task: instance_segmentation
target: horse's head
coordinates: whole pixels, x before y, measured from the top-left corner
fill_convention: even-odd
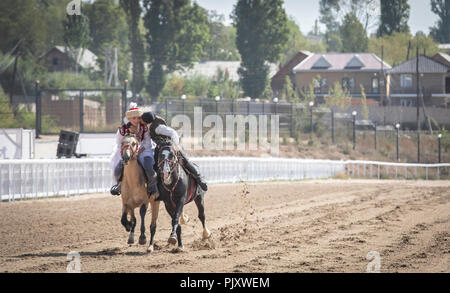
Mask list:
[[[158,167],[160,175],[165,185],[169,185],[172,183],[174,175],[177,175],[178,158],[174,149],[171,143],[165,143],[160,146],[158,157]]]
[[[121,144],[121,156],[124,164],[127,165],[129,161],[137,158],[137,154],[139,147],[139,142],[135,135],[131,134],[124,137]]]

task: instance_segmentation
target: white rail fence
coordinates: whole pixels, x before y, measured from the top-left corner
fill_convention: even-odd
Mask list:
[[[426,169],[426,180],[432,177],[428,170],[431,169],[435,170],[433,179],[440,179],[440,169],[448,174],[450,164],[428,165],[393,164],[388,163],[357,161],[338,161],[297,159],[263,158],[215,157],[209,158],[192,158],[197,163],[209,183],[231,183],[243,181],[250,182],[281,180],[292,180],[332,178],[339,174],[346,174],[351,177],[362,177],[380,179],[386,178],[386,167],[391,168],[390,177],[395,167],[399,176],[398,170],[404,170],[405,178],[415,178],[409,174],[415,170],[417,179],[418,168],[422,172]],[[53,160],[0,160],[0,200],[9,201],[56,196],[66,196],[82,194],[108,192],[112,184],[112,177],[109,163],[109,159],[58,159]]]
[[[382,162],[360,161],[346,161],[346,172],[349,177],[364,178],[386,179],[390,178],[399,179],[421,179],[428,180],[432,179],[437,180],[446,179],[450,179],[449,175],[450,169],[450,164],[410,164],[394,163]]]

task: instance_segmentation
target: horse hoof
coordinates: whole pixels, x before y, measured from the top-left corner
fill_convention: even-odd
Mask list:
[[[146,243],[146,237],[140,237],[139,240],[139,244],[141,245],[145,245]]]
[[[134,239],[130,238],[129,238],[127,243],[130,244],[134,244]]]
[[[151,247],[150,245],[147,249],[147,252],[150,253],[154,252],[154,248],[152,244]]]
[[[184,252],[184,246],[181,246],[177,247],[176,251],[179,253]]]
[[[190,219],[189,218],[187,215],[182,214],[180,217],[180,224],[185,225],[189,222]]]
[[[176,245],[177,243],[177,239],[175,237],[171,237],[168,239],[168,243],[172,245]]]
[[[208,231],[209,232],[204,232],[203,235],[203,240],[211,239],[210,238],[212,233]]]

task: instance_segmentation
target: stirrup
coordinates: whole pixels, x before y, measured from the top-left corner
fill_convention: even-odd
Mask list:
[[[198,178],[197,182],[199,186],[200,186],[202,190],[206,191],[208,190],[208,186],[207,185],[203,180],[199,179]]]
[[[121,195],[121,182],[119,182],[119,183],[111,187],[110,193],[115,196],[117,196]]]
[[[147,194],[149,197],[156,193],[158,193],[157,184],[155,183],[151,184],[147,183]]]

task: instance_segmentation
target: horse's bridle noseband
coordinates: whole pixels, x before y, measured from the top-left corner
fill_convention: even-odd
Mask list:
[[[158,166],[158,171],[160,174],[163,173],[163,169],[161,168],[164,163],[167,162],[169,166],[169,177],[175,169],[179,164],[179,162],[177,154],[175,152],[174,157],[175,155],[175,161],[172,162],[172,161],[167,158],[159,162],[157,168]],[[167,146],[166,148],[162,148],[159,152],[160,153],[165,149],[171,150]]]
[[[131,155],[130,159],[134,157],[138,151],[139,146],[139,142],[138,144],[137,142],[134,148],[131,143],[127,143],[123,145],[122,146],[121,150],[120,154],[121,152],[121,157],[123,157],[123,153],[125,149],[130,148],[132,154]]]

